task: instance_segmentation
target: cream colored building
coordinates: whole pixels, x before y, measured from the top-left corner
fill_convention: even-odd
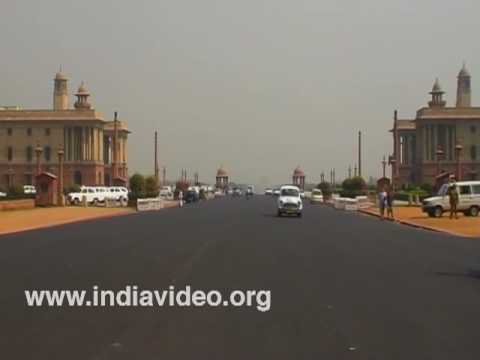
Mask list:
[[[414,119],[399,119],[395,111],[394,124],[392,131],[393,137],[393,154],[391,158],[395,160],[393,164],[393,177],[396,183],[401,186],[408,184],[434,184],[438,175],[448,173],[458,176],[463,179],[479,179],[480,171],[480,107],[472,107],[471,100],[471,76],[465,65],[458,74],[457,83],[457,96],[455,106],[449,107],[443,97],[444,93],[437,78],[430,93],[431,99],[427,106],[418,110]],[[460,174],[456,173],[460,170]]]
[[[23,110],[19,107],[0,107],[0,188],[6,188],[16,185],[34,184],[37,167],[37,154],[41,169],[58,175],[59,150],[64,150],[64,186],[68,188],[74,184],[83,185],[110,185],[114,183],[125,184],[128,177],[127,154],[127,140],[129,132],[124,121],[106,120],[102,114],[93,109],[89,101],[90,95],[83,82],[75,94],[76,98],[73,108],[69,108],[68,79],[60,71],[54,78],[53,109],[43,110]],[[113,151],[115,143],[117,151]]]

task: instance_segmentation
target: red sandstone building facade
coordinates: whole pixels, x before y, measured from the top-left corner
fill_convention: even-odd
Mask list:
[[[65,188],[75,185],[125,185],[128,177],[127,152],[127,140],[129,133],[125,122],[117,119],[105,120],[102,114],[94,110],[88,100],[90,95],[83,83],[75,94],[77,98],[72,110],[68,105],[69,99],[67,84],[68,80],[63,73],[59,72],[54,79],[53,110],[23,110],[19,108],[0,108],[0,188],[6,189],[10,187],[34,184],[36,172],[47,172],[58,175],[59,165],[59,152],[63,151],[64,169],[63,183]]]
[[[411,184],[434,184],[443,176],[455,175],[458,179],[469,180],[479,179],[480,171],[480,107],[471,107],[471,76],[465,65],[458,74],[456,106],[447,107],[446,101],[443,99],[444,93],[437,79],[430,93],[431,97],[427,107],[419,109],[414,119],[399,119],[395,110],[393,129],[391,131],[393,135],[393,155],[389,158],[392,166],[392,177],[396,186],[402,187]]]

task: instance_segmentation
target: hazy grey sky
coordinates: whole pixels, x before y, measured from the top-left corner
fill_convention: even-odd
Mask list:
[[[0,83],[0,105],[20,105],[25,108],[49,108],[52,102],[52,79],[60,63],[70,78],[71,94],[85,80],[96,109],[110,116],[115,109],[126,119],[131,130],[129,153],[130,171],[153,172],[152,145],[154,129],[159,130],[160,164],[167,166],[168,178],[178,176],[181,167],[199,171],[201,181],[213,181],[217,167],[223,163],[233,180],[256,183],[263,177],[275,184],[288,181],[295,166],[300,163],[307,174],[307,181],[318,180],[320,172],[336,167],[338,178],[346,174],[348,165],[354,163],[358,129],[364,132],[364,176],[381,174],[380,158],[391,151],[391,138],[387,130],[391,127],[393,110],[398,107],[401,117],[413,117],[416,109],[426,104],[435,77],[439,77],[450,105],[454,103],[456,76],[465,59],[473,77],[473,102],[476,103],[476,74],[480,74],[480,50],[478,39],[479,0],[189,0],[156,1],[57,0],[1,0],[0,36],[2,77]]]

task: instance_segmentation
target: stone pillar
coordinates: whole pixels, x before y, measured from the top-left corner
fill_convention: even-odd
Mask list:
[[[36,149],[35,147],[36,159],[36,175],[39,175],[41,172],[41,155],[43,151],[42,147],[39,145],[37,145]]]

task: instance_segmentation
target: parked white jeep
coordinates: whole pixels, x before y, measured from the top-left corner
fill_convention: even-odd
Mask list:
[[[97,192],[95,187],[82,186],[80,190],[80,192],[73,192],[68,194],[68,198],[69,202],[77,205],[81,203],[85,197],[87,203],[91,203],[95,204],[101,201],[101,197],[103,196],[103,200],[105,195],[103,193],[103,195],[99,192]]]

